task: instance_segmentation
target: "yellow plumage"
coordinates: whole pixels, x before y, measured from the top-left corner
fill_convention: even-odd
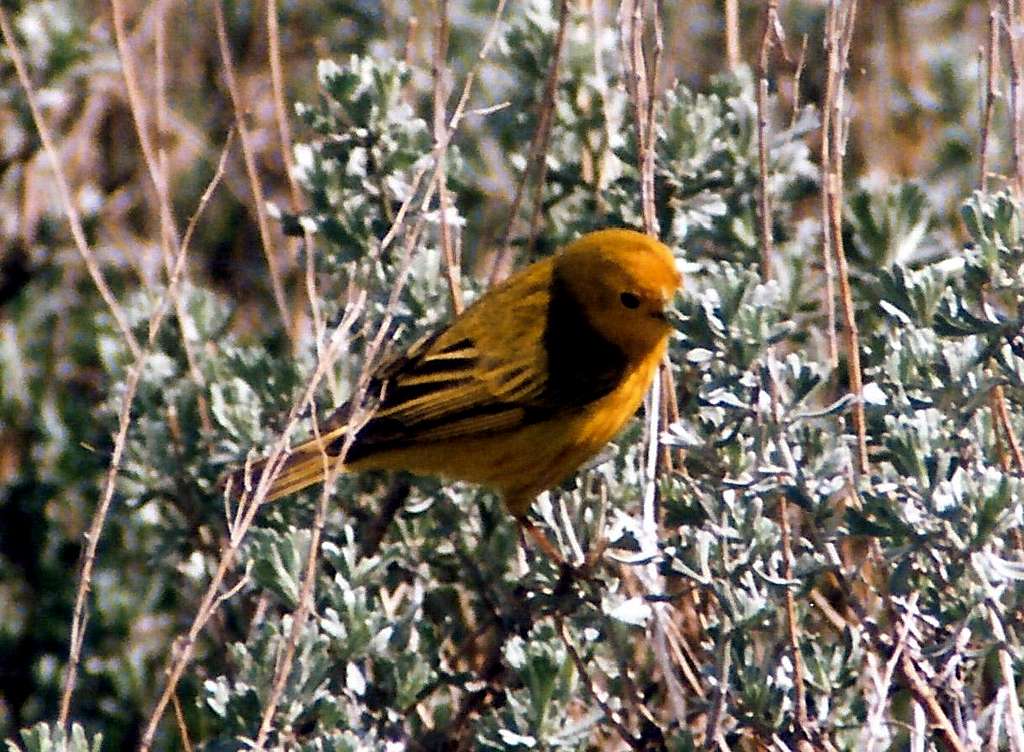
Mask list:
[[[536,494],[558,483],[607,443],[638,408],[662,358],[670,329],[663,312],[681,283],[669,250],[655,239],[634,231],[613,229],[586,234],[552,257],[533,264],[490,290],[445,329],[411,347],[406,354],[377,372],[374,391],[382,395],[350,442],[345,470],[390,469],[475,482],[501,491],[509,512],[522,519]],[[293,449],[270,488],[268,499],[276,499],[320,481],[346,441],[345,407],[324,421],[321,435]]]

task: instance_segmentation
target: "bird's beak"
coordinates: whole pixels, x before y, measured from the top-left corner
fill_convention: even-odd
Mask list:
[[[664,323],[668,323],[672,305],[671,299],[663,299],[660,307],[651,312],[651,317]]]

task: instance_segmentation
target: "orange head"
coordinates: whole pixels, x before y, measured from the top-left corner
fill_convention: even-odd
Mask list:
[[[600,334],[617,346],[632,360],[642,360],[661,346],[672,329],[664,314],[682,281],[669,248],[654,238],[636,231],[622,229],[606,229],[587,234],[569,244],[554,260],[554,272],[583,310],[589,321]]]

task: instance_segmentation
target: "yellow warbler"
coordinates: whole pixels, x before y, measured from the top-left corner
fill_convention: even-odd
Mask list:
[[[292,449],[271,484],[267,499],[276,499],[321,481],[347,442],[344,470],[384,469],[399,470],[479,483],[502,492],[508,511],[526,525],[525,516],[536,495],[567,477],[583,462],[602,448],[637,410],[663,356],[671,329],[665,311],[682,281],[668,248],[652,237],[631,230],[609,229],[586,234],[553,256],[530,265],[488,291],[444,329],[415,343],[404,355],[379,369],[369,394],[379,396],[369,410],[369,417],[349,439],[348,408],[342,407],[321,423],[320,435]],[[262,468],[258,462],[251,478],[257,482]]]

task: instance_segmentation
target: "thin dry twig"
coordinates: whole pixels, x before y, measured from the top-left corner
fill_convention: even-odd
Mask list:
[[[285,102],[285,85],[281,57],[280,38],[276,0],[267,0],[267,10],[268,61],[270,66],[275,118],[288,188],[291,210],[297,214],[303,206],[302,195],[295,177],[290,123]],[[297,253],[297,246],[293,245],[290,249],[294,258]]]
[[[284,651],[279,655],[275,668],[275,674],[268,699],[263,712],[254,748],[260,750],[264,749],[274,716],[289,677],[300,637],[312,611],[321,539],[325,525],[332,487],[325,485],[322,489],[316,509],[300,592],[298,608],[292,614],[290,629]]]
[[[934,730],[939,733],[952,752],[967,752],[967,748],[961,740],[953,725],[937,700],[931,688],[920,675],[908,650],[904,650],[900,656],[899,667],[902,676],[906,682],[916,702],[922,706],[929,719]]]
[[[617,712],[608,705],[607,698],[602,696],[595,686],[585,663],[579,653],[569,634],[564,621],[561,617],[556,617],[557,632],[572,660],[585,692],[590,697],[596,702],[620,737],[631,749],[642,750],[647,749],[646,744],[632,733],[622,722]]]
[[[155,124],[157,136],[157,151],[159,175],[153,176],[158,185],[157,189],[161,244],[166,274],[169,280],[175,279],[174,292],[171,297],[178,323],[177,327],[185,358],[189,376],[196,387],[196,404],[202,430],[207,436],[212,432],[213,426],[206,397],[206,381],[198,364],[198,360],[184,322],[188,320],[187,312],[178,282],[186,254],[184,243],[178,249],[178,258],[176,262],[174,248],[178,245],[177,228],[170,203],[169,179],[170,173],[169,161],[165,145],[167,140],[164,136],[167,118],[166,20],[168,0],[161,0],[157,4],[157,15],[155,27],[156,91]],[[137,100],[133,98],[129,104],[136,104]],[[136,123],[145,121],[136,119]]]
[[[512,232],[518,216],[532,168],[539,172],[536,179],[537,191],[541,191],[546,178],[546,166],[551,124],[569,12],[570,0],[562,0],[560,4],[558,29],[555,36],[554,47],[538,114],[538,121],[528,149],[526,165],[520,178],[502,237],[501,246],[496,254],[489,277],[489,285],[494,284],[507,276],[512,264]],[[535,192],[534,208],[540,201],[540,192]],[[531,230],[530,246],[532,247],[534,238]]]
[[[449,212],[450,201],[447,185],[446,160],[448,136],[447,129],[445,84],[446,62],[449,33],[448,8],[447,0],[436,0],[437,24],[435,46],[432,66],[435,150],[438,162],[436,174],[439,209],[439,224],[442,250],[453,315],[459,315],[464,308],[461,284],[461,269],[460,260],[453,245]]]
[[[807,707],[803,659],[800,647],[799,623],[797,617],[793,589],[787,586],[785,593],[787,630],[794,669],[794,687],[797,727],[806,740],[813,736],[813,730]],[[780,522],[784,563],[784,572],[786,580],[792,582],[794,578],[794,560],[789,519],[789,507],[787,498],[783,495],[780,499]]]
[[[276,0],[267,0],[267,15],[268,57],[271,74],[275,119],[288,188],[290,207],[293,214],[299,214],[303,208],[303,198],[295,175],[291,129],[285,101],[285,87],[281,56],[280,38]],[[314,346],[318,360],[323,356],[326,327],[316,289],[314,243],[311,231],[303,224],[303,238],[301,242],[296,238],[288,238],[289,255],[294,264],[298,256],[300,245],[306,249],[304,276],[306,297],[312,321]],[[333,371],[328,371],[327,376],[329,392],[337,401],[339,392],[337,379]],[[300,321],[295,321],[296,332],[300,330]]]
[[[771,214],[767,183],[768,165],[768,153],[767,138],[768,120],[767,105],[768,87],[767,72],[769,56],[774,47],[783,43],[781,24],[778,17],[778,0],[765,0],[763,29],[758,61],[758,81],[756,90],[759,175],[757,196],[758,200],[758,225],[761,248],[761,276],[765,281],[773,278],[771,255],[772,251]]]
[[[843,110],[845,98],[845,76],[856,11],[856,0],[831,0],[828,7],[825,42],[828,65],[825,108],[829,128],[827,132],[823,128],[822,141],[823,226],[833,258],[826,262],[826,267],[834,261],[838,277],[850,390],[857,397],[851,408],[853,425],[857,440],[855,468],[863,475],[869,468],[858,330],[842,234],[843,167],[847,129]]]
[[[116,42],[130,109],[148,173],[157,197],[161,244],[170,293],[169,299],[174,306],[179,322],[187,321],[184,303],[181,298],[179,283],[184,268],[185,244],[180,243],[169,191],[169,164],[164,146],[164,129],[167,118],[166,93],[167,82],[166,59],[166,24],[167,0],[161,0],[156,7],[155,31],[156,93],[155,121],[158,147],[154,150],[145,104],[146,97],[142,91],[137,77],[135,64],[126,33],[124,7],[119,0],[112,0],[113,20]],[[198,365],[194,349],[184,326],[179,323],[179,333],[185,355],[189,376],[197,387],[196,395],[197,407],[203,429],[207,431],[212,429],[205,393],[205,380]],[[149,334],[151,341],[155,335],[154,323],[161,320],[164,312],[160,310],[151,317]],[[175,252],[179,260],[174,261]]]
[[[104,482],[101,499],[85,537],[86,543],[72,617],[69,657],[66,670],[59,715],[59,723],[66,727],[70,713],[70,707],[87,626],[86,606],[98,544],[112,499],[131,420],[131,408],[143,368],[143,356],[129,370],[119,415],[118,428],[115,438],[113,451]]]
[[[1019,752],[1024,752],[1024,720],[1018,696],[1012,656],[1007,648],[1007,635],[995,603],[988,603],[989,622],[999,646],[997,653],[1001,673],[1007,697],[1007,734],[1011,741],[1011,748]]]
[[[295,334],[287,303],[281,271],[273,244],[262,184],[256,164],[251,135],[245,117],[245,106],[239,87],[226,30],[221,0],[216,0],[212,4],[217,36],[226,83],[232,103],[235,117],[235,124],[239,134],[245,165],[253,195],[254,205],[261,242],[267,262],[273,296],[286,333],[294,343]]]
[[[168,287],[155,308],[150,321],[149,336],[146,347],[138,356],[128,372],[119,415],[119,428],[115,438],[114,449],[104,484],[100,503],[94,513],[87,536],[71,625],[69,656],[62,695],[60,716],[62,725],[66,725],[75,684],[87,624],[86,603],[91,584],[91,577],[99,541],[110,506],[130,423],[130,412],[146,359],[159,331],[170,300],[174,298],[184,269],[189,241],[196,223],[222,176],[228,150],[226,145],[217,170],[203,196],[180,248]]]
[[[172,227],[173,236],[176,240],[177,232],[173,227],[173,216],[165,172],[161,167],[159,155],[153,144],[147,118],[146,97],[140,87],[135,64],[126,32],[125,11],[122,0],[111,0],[112,18],[118,54],[135,129],[150,178],[158,197],[160,217]]]
[[[645,0],[634,0],[632,6],[624,2],[619,11],[620,44],[626,75],[627,88],[634,116],[634,125],[638,146],[638,168],[641,174],[641,201],[645,233],[657,237],[658,227],[656,212],[654,173],[655,167],[655,79],[663,45],[659,3],[653,2],[654,49],[652,53],[652,76],[648,77],[643,41],[646,25]],[[670,371],[666,371],[670,378],[655,377],[645,402],[646,420],[645,433],[646,449],[640,544],[642,555],[650,558],[656,555],[658,548],[658,493],[657,482],[662,456],[659,450],[663,416],[661,407],[664,385],[674,393],[674,385]],[[677,674],[669,648],[670,607],[663,603],[654,604],[649,625],[654,658],[663,676],[674,715],[680,718],[685,717],[686,701],[682,683]],[[636,568],[635,573],[649,593],[664,592],[664,582],[654,563],[650,562]]]
[[[866,752],[874,752],[879,741],[888,740],[885,725],[886,710],[890,695],[890,689],[899,663],[905,650],[910,627],[906,620],[901,620],[895,645],[880,674],[879,669],[879,655],[873,650],[864,651],[868,680],[864,684],[865,693],[871,690],[870,696],[867,700],[868,709],[864,732],[868,735],[865,745]],[[863,637],[862,631],[858,628],[857,633]]]
[[[741,64],[739,37],[739,0],[724,0],[724,30],[727,68],[731,72],[736,72]]]
[[[758,179],[758,225],[761,248],[761,275],[765,281],[773,278],[772,256],[773,251],[771,198],[768,189],[768,150],[767,137],[768,123],[767,104],[768,88],[767,71],[771,50],[777,46],[784,49],[784,37],[778,13],[778,0],[766,0],[764,5],[763,26],[758,62],[758,81],[756,93],[759,174]],[[799,625],[796,614],[795,597],[791,588],[787,588],[785,593],[786,611],[786,624],[794,670],[794,687],[797,731],[805,739],[810,739],[813,731],[807,708],[803,660],[800,648]],[[780,523],[786,580],[793,580],[793,556],[789,517],[788,499],[783,495],[780,499]],[[779,418],[778,387],[773,378],[769,388],[771,403],[771,419],[777,422]],[[773,346],[766,354],[770,364],[775,359]]]
[[[321,445],[321,455],[324,466],[324,479],[315,518],[298,607],[292,617],[292,626],[284,649],[277,662],[271,692],[263,712],[256,742],[256,749],[262,749],[265,745],[277,707],[291,671],[301,632],[312,610],[319,548],[329,503],[338,476],[345,471],[344,462],[361,425],[368,417],[357,408],[349,420],[349,428],[340,451],[334,456],[327,453],[327,445],[322,442],[316,415],[313,410],[313,425],[314,437]],[[414,250],[426,220],[422,217],[407,235],[402,269],[394,284],[385,314],[378,328],[377,335],[366,352],[363,368],[357,379],[357,388],[350,403],[357,406],[363,405],[370,386],[373,370],[399,301],[399,293],[405,286]],[[399,490],[385,501],[383,515],[393,517],[410,489],[406,482],[403,494],[399,482]],[[365,545],[360,547],[362,555],[367,555],[369,548]],[[377,525],[382,536],[387,523]],[[353,323],[359,310],[354,310],[351,317]],[[348,324],[342,331],[350,330]]]
[[[979,184],[981,190],[986,192],[988,185],[988,146],[995,102],[998,96],[999,45],[998,41],[999,19],[998,11],[991,2],[989,12],[989,32],[984,52],[986,75],[985,94],[979,148],[979,161],[980,165]],[[1011,92],[1010,123],[1016,179],[1014,186],[1019,196],[1022,190],[1022,166],[1020,162],[1022,120],[1020,80],[1020,37],[1021,31],[1018,24],[1021,20],[1019,3],[1006,0],[1006,11],[1011,27],[1008,31],[1011,62]],[[997,449],[1003,471],[1010,469],[1000,431],[1001,427],[1018,471],[1024,474],[1024,453],[1012,424],[1005,397],[1005,391],[1002,385],[997,384],[991,389],[990,406],[994,417]]]
[[[985,90],[979,147],[979,184],[982,191],[986,193],[988,186],[988,147],[992,124],[995,103],[999,93],[998,83],[999,51],[998,33],[999,29],[998,13],[994,1],[990,3],[989,18],[989,32],[984,50],[985,72]]]
[[[800,90],[803,72],[805,68],[808,42],[808,35],[805,34],[802,39],[800,54],[797,63],[792,82],[792,103],[790,125],[791,129],[795,128],[799,116]]]
[[[1024,93],[1022,89],[1022,78],[1024,78],[1024,52],[1021,47],[1021,41],[1024,34],[1023,20],[1019,0],[1004,0],[1005,17],[1004,21],[1009,42],[1008,46],[1010,62],[1009,70],[1010,76],[1010,91],[1009,102],[1013,169],[1014,179],[1011,184],[1018,199],[1024,192],[1024,157],[1022,153],[1022,97]]]
[[[712,701],[707,716],[703,749],[710,750],[719,747],[720,732],[719,728],[725,709],[727,699],[728,679],[731,668],[731,651],[727,634],[724,628],[717,639],[716,650],[715,683],[712,690]]]
[[[157,196],[161,243],[165,272],[169,278],[170,298],[180,323],[187,319],[178,284],[183,270],[182,258],[185,252],[179,243],[178,232],[171,203],[168,179],[169,172],[163,137],[164,125],[167,119],[165,42],[167,1],[163,0],[156,5],[155,34],[156,82],[156,126],[159,147],[154,149],[145,105],[146,97],[140,87],[125,25],[124,8],[120,0],[112,0],[112,17],[116,42],[130,110],[148,174]],[[197,407],[204,431],[212,427],[205,395],[205,381],[197,364],[195,353],[184,326],[178,325],[179,334],[186,357],[189,376],[197,387],[196,393]],[[153,324],[162,319],[164,311],[160,310],[151,317],[149,334],[151,341],[155,334]],[[174,262],[175,251],[178,255],[178,263]]]
[[[216,595],[233,563],[259,508],[263,503],[274,479],[280,471],[285,457],[288,438],[302,415],[308,410],[315,415],[314,397],[316,388],[350,334],[365,305],[366,295],[363,290],[358,296],[350,296],[342,319],[335,330],[329,346],[309,380],[303,393],[291,409],[280,437],[271,450],[256,488],[252,492],[243,494],[233,521],[229,518],[230,538],[223,550],[220,563],[209,585],[194,619],[185,636],[181,639],[168,667],[165,687],[147,722],[140,746],[142,752],[150,749],[158,726],[170,698],[190,661],[199,635],[224,598]],[[360,405],[366,396],[372,371],[397,307],[400,293],[408,276],[414,249],[421,235],[426,218],[422,216],[406,237],[402,268],[395,282],[377,334],[367,349],[352,401],[353,405]],[[323,485],[325,498],[330,498],[336,478],[343,470],[344,457],[355,434],[355,430],[349,432],[344,445],[337,458],[324,454],[327,472]],[[289,654],[287,648],[277,670],[287,676],[294,658],[294,647]],[[272,718],[274,709],[268,705],[264,717]],[[288,642],[297,641],[298,632],[293,632]],[[358,425],[359,416],[354,416],[350,424]],[[319,429],[314,418],[314,433]]]
[[[999,438],[999,429],[1001,426],[1018,472],[1024,474],[1024,452],[1011,422],[1011,417],[1006,402],[1004,386],[996,384],[991,390],[991,405],[996,421],[997,442]]]
[[[175,694],[172,699],[174,712],[180,735],[182,748],[187,752],[192,752],[193,748],[188,730],[187,724],[179,698]]]
[[[641,201],[645,232],[654,236],[658,235],[654,185],[654,148],[653,139],[654,91],[655,81],[648,78],[643,46],[643,35],[646,24],[644,11],[646,0],[632,0],[631,4],[624,1],[620,7],[620,28],[629,30],[628,36],[624,34],[620,35],[623,49],[623,58],[626,69],[626,86],[634,112],[634,126],[640,164],[638,166],[641,177]],[[661,57],[657,46],[661,35],[656,35],[656,57]]]
[[[826,311],[827,326],[828,362],[833,369],[837,368],[839,363],[835,301],[835,271],[833,260],[835,255],[833,249],[834,243],[830,217],[831,213],[829,185],[829,173],[826,168],[830,163],[833,108],[831,104],[836,99],[837,73],[832,67],[834,42],[827,41],[834,37],[835,17],[831,13],[827,19],[826,39],[826,54],[830,64],[825,81],[825,91],[821,115],[822,119],[819,158],[822,169],[821,209],[822,223],[822,261],[825,274],[825,283],[823,294]]]

